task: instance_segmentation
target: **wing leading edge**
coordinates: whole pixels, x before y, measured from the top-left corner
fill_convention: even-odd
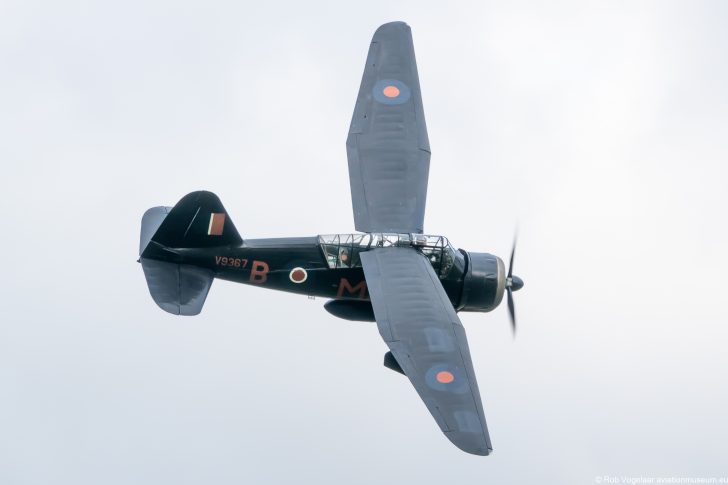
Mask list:
[[[469,453],[488,456],[492,448],[464,329],[432,267],[425,257],[412,248],[392,247],[362,253],[361,258],[372,304],[380,333],[394,356],[445,435],[459,448]]]
[[[429,171],[430,152],[410,27],[402,21],[382,25],[375,33],[370,46],[346,144],[353,209],[356,229],[362,232],[383,232],[422,233]]]

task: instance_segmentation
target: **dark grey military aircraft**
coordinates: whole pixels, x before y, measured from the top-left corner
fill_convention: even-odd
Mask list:
[[[488,455],[492,448],[464,329],[458,317],[458,311],[489,312],[498,306],[506,292],[514,331],[515,317],[512,294],[523,286],[522,280],[512,274],[515,242],[507,272],[503,261],[495,255],[456,250],[445,237],[422,234],[430,158],[430,152],[411,33],[407,24],[396,22],[380,26],[372,39],[346,144],[356,233],[287,238],[243,240],[217,196],[204,190],[186,195],[173,207],[154,207],[143,214],[139,257],[153,300],[166,312],[179,315],[197,315],[201,310],[214,278],[331,299],[323,307],[335,316],[350,320],[376,321],[380,333],[390,350],[385,355],[383,365],[407,376],[445,435],[460,449],[473,454]]]

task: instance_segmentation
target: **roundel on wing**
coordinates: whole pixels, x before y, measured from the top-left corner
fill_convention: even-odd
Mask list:
[[[407,85],[401,81],[392,79],[383,79],[376,82],[373,88],[372,92],[374,99],[380,103],[390,105],[395,105],[402,104],[408,101],[411,95],[411,91]]]
[[[439,391],[458,393],[458,394],[467,392],[469,389],[468,381],[463,371],[458,367],[448,364],[437,364],[429,368],[425,375],[425,380],[428,386],[433,389]]]

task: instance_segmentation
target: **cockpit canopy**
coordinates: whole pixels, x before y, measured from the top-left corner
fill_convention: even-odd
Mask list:
[[[367,233],[320,235],[319,242],[330,269],[361,267],[360,253],[371,249],[387,247],[413,247],[427,257],[440,278],[445,278],[460,255],[444,236],[416,234]]]

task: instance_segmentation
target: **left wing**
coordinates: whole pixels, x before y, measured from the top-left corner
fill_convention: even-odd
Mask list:
[[[380,333],[400,366],[411,382],[444,433],[459,449],[478,455],[488,455],[492,449],[464,329],[451,303],[429,261],[413,248],[391,247],[361,252],[361,259],[374,312]]]

